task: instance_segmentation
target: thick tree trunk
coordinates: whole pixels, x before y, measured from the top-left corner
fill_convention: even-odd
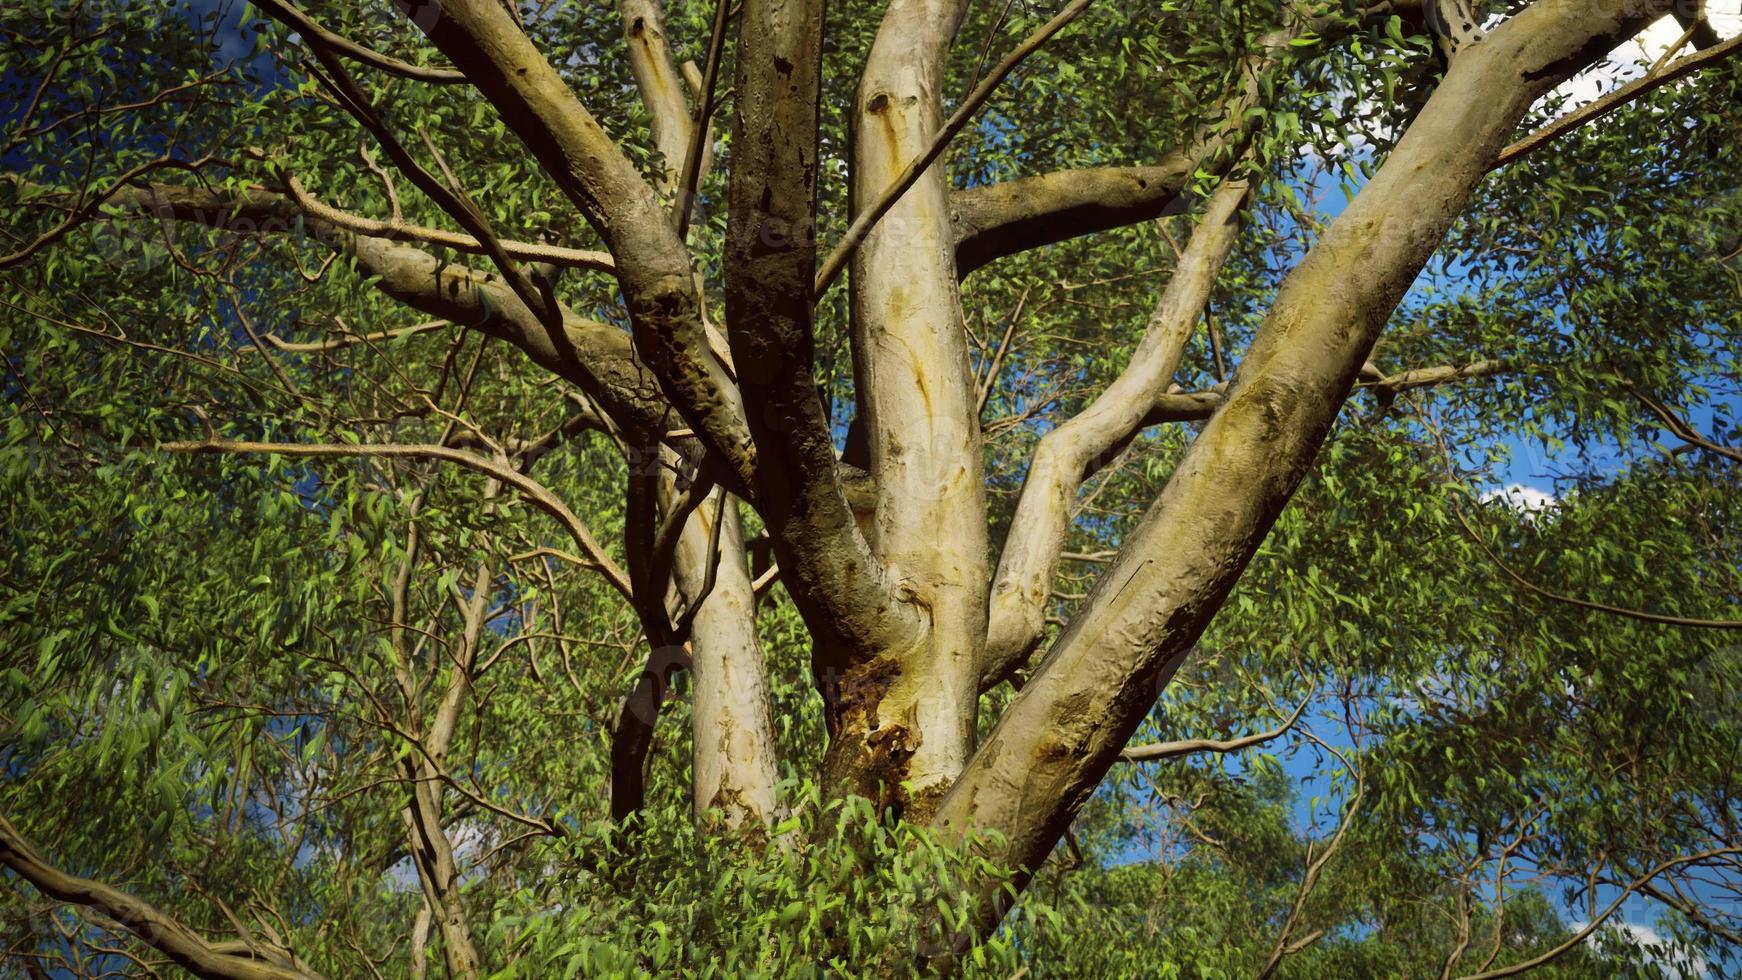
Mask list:
[[[892,650],[822,679],[830,702],[831,740],[823,777],[898,806],[911,818],[924,819],[967,761],[974,739],[980,658],[984,643],[989,556],[977,398],[960,311],[946,173],[941,163],[928,169],[873,230],[856,253],[853,268],[854,353],[877,502],[871,530],[873,550],[901,594],[925,612],[926,629],[915,646]],[[961,0],[892,0],[869,56],[855,106],[854,206],[865,207],[892,185],[909,162],[925,152],[942,124],[941,95],[946,57],[967,5]]]

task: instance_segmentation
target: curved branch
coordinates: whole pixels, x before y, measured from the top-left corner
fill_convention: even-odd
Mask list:
[[[1454,515],[1481,552],[1510,579],[1531,593],[1553,601],[1589,610],[1655,624],[1693,628],[1732,630],[1742,629],[1742,620],[1717,620],[1683,617],[1654,613],[1587,600],[1549,590],[1529,580],[1506,564],[1487,544],[1466,517],[1461,505],[1454,503]]]
[[[692,462],[701,458],[702,445],[688,434],[677,434],[679,417],[650,370],[636,357],[630,337],[621,329],[581,317],[561,305],[561,331],[551,330],[499,278],[382,237],[350,231],[302,212],[288,196],[259,188],[223,192],[174,184],[148,183],[119,189],[110,201],[138,218],[184,221],[243,235],[311,235],[349,255],[380,291],[417,311],[509,341],[545,369],[577,385],[617,426],[666,434],[665,441]],[[326,342],[312,349],[275,339],[267,341],[289,352],[307,353],[326,349]],[[502,243],[509,249],[520,243]]]
[[[286,0],[262,0],[262,5],[268,13],[311,41],[323,44],[351,59],[391,74],[410,79],[438,84],[464,83],[467,79],[464,73],[454,69],[440,66],[417,66],[375,51],[321,26],[303,11]]]
[[[1281,737],[1294,727],[1311,698],[1313,692],[1309,692],[1286,719],[1274,729],[1229,740],[1192,739],[1125,747],[1119,754],[1120,761],[1133,762],[1157,761],[1196,753],[1231,753],[1264,744]]]
[[[160,443],[159,449],[174,453],[208,453],[268,454],[295,457],[333,458],[340,457],[435,459],[453,463],[491,477],[517,490],[530,502],[558,520],[576,543],[587,560],[624,597],[633,600],[633,593],[626,575],[595,538],[584,522],[558,497],[542,484],[505,464],[461,450],[434,444],[362,444],[276,443],[208,439]]]
[[[1691,446],[1701,449],[1735,462],[1742,462],[1742,448],[1717,443],[1703,435],[1685,418],[1673,411],[1666,405],[1647,395],[1630,383],[1622,382],[1624,386],[1632,396],[1646,406],[1648,410],[1660,420],[1668,431]]]
[[[1282,65],[1290,41],[1307,31],[1334,33],[1334,26],[1323,19],[1300,19],[1265,35],[1258,43],[1258,51],[1244,59],[1239,88],[1224,97],[1218,124],[1205,127],[1182,149],[1169,152],[1156,164],[1145,166],[1103,167],[1054,172],[952,193],[951,212],[957,238],[958,275],[964,276],[996,258],[1182,211],[1190,205],[1183,197],[1200,171],[1213,176],[1226,175],[1255,129],[1246,112],[1263,98],[1265,77]]]
[[[379,220],[352,214],[326,204],[309,194],[294,175],[285,174],[286,195],[308,216],[346,231],[392,241],[411,241],[448,247],[461,252],[476,254],[490,254],[490,248],[474,236],[440,229]],[[498,239],[496,244],[504,255],[520,261],[543,262],[558,266],[609,272],[616,267],[609,252],[575,249],[553,245]]]
[[[213,980],[319,980],[318,974],[297,965],[268,962],[246,954],[229,952],[233,943],[212,944],[171,916],[143,900],[102,883],[66,874],[45,861],[4,816],[0,816],[0,862],[53,900],[89,907],[119,924],[196,976]]]

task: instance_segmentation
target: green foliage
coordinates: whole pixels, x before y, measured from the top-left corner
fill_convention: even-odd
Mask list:
[[[329,976],[408,976],[420,894],[405,849],[406,761],[448,689],[481,568],[488,615],[442,790],[461,869],[459,894],[485,960],[505,976],[904,976],[925,952],[954,950],[971,909],[958,884],[983,859],[809,786],[827,737],[802,621],[778,588],[757,609],[789,815],[768,835],[723,833],[690,815],[687,678],[657,723],[646,814],[630,831],[607,827],[608,729],[646,654],[635,618],[596,576],[546,553],[572,547],[549,519],[475,475],[428,461],[167,455],[160,442],[213,437],[317,443],[537,440],[570,417],[576,394],[500,342],[451,328],[358,340],[416,320],[308,235],[253,235],[105,214],[6,276],[0,320],[0,809],[65,870],[118,884],[213,936],[266,928]],[[1696,420],[1719,442],[1734,438],[1742,317],[1737,74],[1715,71],[1661,92],[1494,175],[1394,321],[1375,359],[1383,372],[1504,359],[1512,373],[1351,403],[1309,478],[1137,740],[1226,739],[1302,719],[1283,736],[1240,752],[1118,766],[989,941],[959,950],[966,975],[1248,977],[1262,969],[1284,932],[1306,945],[1281,962],[1282,977],[1435,976],[1462,942],[1461,971],[1519,963],[1558,947],[1626,882],[1662,861],[1738,842],[1742,670],[1733,636],[1609,616],[1523,590],[1505,568],[1553,592],[1665,616],[1736,619],[1742,611],[1742,529],[1734,461],[1685,446],[1651,404]],[[41,189],[99,185],[160,157],[211,158],[197,178],[230,190],[267,180],[251,146],[334,207],[445,227],[433,203],[383,178],[350,118],[324,99],[279,27],[183,4],[91,3],[72,19],[94,41],[68,45],[60,6],[16,3],[2,12],[5,102],[23,104],[45,76],[34,131],[4,150],[6,251],[53,224]],[[1282,7],[1204,2],[1101,4],[1014,75],[947,158],[958,188],[1076,166],[1149,162],[1197,133]],[[963,285],[963,309],[990,392],[984,417],[993,529],[1002,536],[1037,439],[1089,402],[1127,362],[1192,219],[1173,215],[987,267]],[[1362,182],[1423,97],[1428,40],[1396,16],[1334,41],[1302,37],[1251,124],[1262,191],[1207,318],[1234,362],[1345,183]],[[365,77],[408,146],[430,141],[505,237],[595,248],[598,236],[524,156],[474,92]],[[1136,438],[1085,489],[1053,612],[1066,618],[1196,435],[1182,424]],[[528,29],[639,165],[653,162],[611,3],[552,4]],[[826,238],[847,226],[845,115],[882,4],[829,4],[821,219]],[[1723,970],[1735,968],[1738,878],[1733,855],[1659,878],[1697,900],[1625,911]],[[129,937],[9,880],[0,915],[3,950],[87,956],[90,969],[142,972],[112,952]],[[532,470],[622,559],[624,459],[605,434],[571,439]],[[972,4],[949,76],[950,100],[1051,12],[1043,4]],[[431,52],[391,4],[321,5],[322,22],[376,49],[423,64]],[[1566,978],[1667,975],[1666,961],[1603,932],[1542,972]],[[819,367],[839,419],[854,401],[843,289],[820,303]],[[718,285],[725,167],[704,183],[694,243],[704,279]],[[608,276],[576,271],[557,280],[565,304],[617,326],[627,324]],[[670,0],[667,24],[680,59],[701,60],[712,2]],[[1551,509],[1529,512],[1483,495],[1526,469],[1559,491]],[[1198,390],[1224,381],[1206,338],[1195,338],[1176,380]],[[983,731],[1015,693],[1007,685],[984,696]],[[146,100],[201,77],[183,100]],[[1305,897],[1308,865],[1331,853]]]

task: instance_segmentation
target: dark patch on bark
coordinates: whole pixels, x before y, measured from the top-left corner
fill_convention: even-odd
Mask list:
[[[1610,40],[1605,34],[1589,39],[1580,49],[1571,54],[1535,69],[1527,70],[1520,73],[1524,80],[1533,82],[1544,78],[1557,77],[1573,73],[1606,54],[1612,45]]]

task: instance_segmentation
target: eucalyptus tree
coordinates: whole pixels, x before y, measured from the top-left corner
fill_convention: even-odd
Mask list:
[[[1723,399],[1735,395],[1738,303],[1734,40],[1668,0],[1538,0],[1496,11],[1489,31],[1416,4],[971,4],[963,0],[533,3],[433,2],[303,8],[266,0],[253,21],[225,8],[82,4],[7,12],[8,384],[7,760],[0,860],[44,897],[91,913],[20,925],[11,950],[28,971],[170,961],[206,977],[423,972],[434,949],[451,973],[699,969],[684,944],[734,949],[734,972],[806,962],[969,971],[1044,951],[1082,971],[1138,969],[1115,948],[1064,950],[1039,913],[1005,918],[1036,875],[1058,884],[1075,825],[1112,861],[1131,847],[1121,803],[1145,761],[1249,750],[1288,733],[1302,715],[1278,698],[1294,676],[1337,687],[1344,737],[1312,740],[1337,786],[1335,833],[1304,844],[1248,808],[1217,818],[1275,843],[1277,863],[1178,863],[1179,876],[1255,874],[1261,937],[1222,935],[1196,970],[1272,974],[1318,944],[1318,967],[1503,975],[1568,956],[1629,897],[1649,896],[1713,951],[1738,934],[1710,891],[1738,881],[1733,715],[1737,529]],[[1601,446],[1624,460],[1538,517],[1459,496],[1499,439]],[[1676,16],[1689,54],[1564,117],[1555,89],[1654,23]],[[688,919],[626,961],[552,922],[610,913],[604,888]],[[1504,907],[1519,865],[1584,882],[1585,926],[1565,931]],[[1387,961],[1342,929],[1395,916],[1413,887],[1451,923],[1408,921],[1431,956]],[[1149,785],[1182,827],[1228,777],[1185,768]],[[782,874],[708,877],[723,841],[742,842]],[[1135,870],[1072,886],[1082,909],[1152,886]],[[672,831],[660,799],[681,778],[696,827]],[[1303,196],[1346,194],[1333,220]]]

